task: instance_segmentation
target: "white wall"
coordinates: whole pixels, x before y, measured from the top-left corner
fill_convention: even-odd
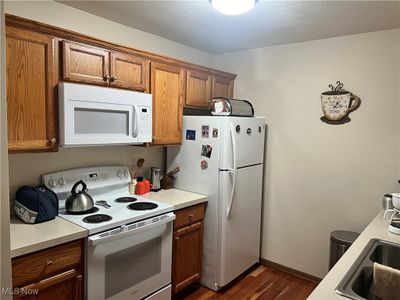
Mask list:
[[[111,21],[62,4],[54,1],[14,1],[5,1],[5,12],[9,14],[15,15],[67,29],[94,37],[104,40],[143,50],[152,52],[207,66],[211,65],[212,55],[206,52],[189,47],[155,35],[131,28]]]
[[[329,235],[332,230],[339,229],[361,231],[381,208],[382,194],[396,190],[399,171],[399,110],[400,30],[391,30],[288,45],[270,47],[222,55],[215,57],[216,64],[238,74],[235,84],[236,97],[250,100],[254,103],[256,114],[265,116],[268,127],[264,203],[264,220],[262,238],[262,258],[320,277],[324,276],[328,269]],[[320,93],[328,89],[328,84],[343,81],[344,87],[362,98],[361,107],[350,115],[352,120],[349,124],[333,126],[321,122]]]
[[[15,154],[9,155],[10,175],[10,197],[13,199],[16,190],[22,185],[38,185],[40,182],[40,175],[64,169],[88,166],[111,165],[125,165],[130,167],[134,166],[139,158],[145,158],[145,163],[139,174],[148,177],[150,176],[150,167],[164,167],[163,148],[159,147],[152,147],[148,148],[133,146],[110,146],[108,147],[65,148],[60,148],[58,153]]]
[[[5,90],[5,67],[4,60],[5,62],[4,39],[4,10],[3,1],[0,1],[0,126],[1,124],[0,131],[0,288],[11,288],[11,270],[10,247],[9,215],[8,178],[7,135],[7,122]],[[0,292],[0,299],[11,299],[11,295],[4,295]]]
[[[210,54],[172,41],[125,26],[53,1],[5,1],[5,13],[15,15],[71,30],[108,41],[173,57],[204,65],[210,65],[212,58]],[[153,148],[147,149],[139,147],[97,147],[90,148],[60,149],[60,153],[22,154],[12,154],[9,159],[10,169],[10,197],[14,197],[16,189],[22,184],[39,184],[40,180],[39,175],[61,169],[102,164],[120,164],[132,166],[138,158],[145,157],[144,175],[148,175],[149,166],[163,166],[163,148]]]

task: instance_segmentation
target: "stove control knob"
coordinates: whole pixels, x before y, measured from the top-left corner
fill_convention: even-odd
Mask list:
[[[48,182],[48,185],[52,188],[56,187],[57,185],[56,181],[52,179],[51,178]]]
[[[62,186],[64,186],[66,183],[66,181],[62,176],[59,180],[59,184]]]
[[[127,178],[129,175],[128,171],[126,169],[123,174],[125,175],[123,176]]]

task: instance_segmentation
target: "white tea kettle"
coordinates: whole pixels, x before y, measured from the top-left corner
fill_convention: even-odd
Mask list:
[[[71,213],[83,213],[90,210],[94,207],[94,203],[93,199],[87,192],[87,186],[84,181],[80,180],[74,184],[71,190],[71,194],[67,199],[65,205],[66,210]],[[82,185],[82,189],[79,191],[77,191],[78,185]]]

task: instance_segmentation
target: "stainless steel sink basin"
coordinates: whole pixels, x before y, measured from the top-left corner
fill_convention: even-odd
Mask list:
[[[346,274],[337,287],[336,291],[338,294],[351,299],[376,299],[371,295],[369,295],[369,290],[373,274],[373,263],[376,262],[393,268],[400,269],[400,244],[396,244],[391,242],[377,239],[372,239],[365,247],[357,259]]]

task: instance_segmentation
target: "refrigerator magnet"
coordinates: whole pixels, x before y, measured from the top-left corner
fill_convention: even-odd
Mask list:
[[[218,138],[218,129],[217,128],[213,128],[212,133],[212,137],[214,138]]]
[[[186,140],[196,140],[196,131],[194,130],[186,130]]]
[[[212,150],[212,146],[207,144],[208,145],[202,145],[201,154],[201,156],[205,156],[206,157],[211,158]]]
[[[208,164],[206,160],[202,160],[201,163],[201,169],[204,170],[208,168]]]
[[[202,128],[202,138],[209,138],[209,126],[207,125],[203,125],[201,126]]]

